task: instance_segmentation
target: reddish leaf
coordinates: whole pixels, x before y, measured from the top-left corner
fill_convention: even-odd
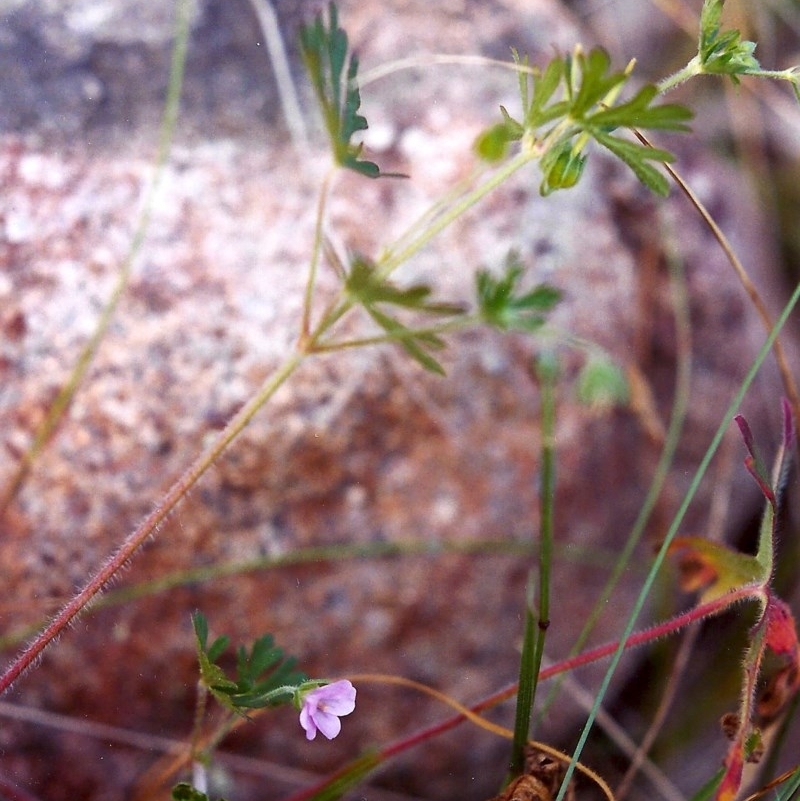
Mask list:
[[[776,501],[774,491],[771,485],[770,476],[765,464],[756,450],[753,434],[744,416],[738,415],[734,419],[740,429],[741,434],[749,455],[745,460],[745,465],[758,484],[766,499],[774,506]]]
[[[782,600],[769,593],[765,616],[766,625],[765,640],[766,646],[782,659],[783,665],[770,676],[759,696],[756,708],[756,718],[758,725],[762,727],[770,724],[780,716],[800,688],[800,648],[794,619],[788,606]]]
[[[767,727],[778,719],[792,700],[800,687],[800,673],[798,669],[797,660],[793,661],[775,673],[767,682],[763,690],[760,694],[756,706],[756,722],[760,728]]]
[[[755,556],[741,553],[721,544],[699,537],[677,537],[671,545],[668,552],[679,555],[679,568],[681,572],[681,587],[686,591],[695,591],[703,588],[702,601],[707,602],[720,597],[733,590],[752,584],[756,595],[756,588],[763,585],[768,577]]]

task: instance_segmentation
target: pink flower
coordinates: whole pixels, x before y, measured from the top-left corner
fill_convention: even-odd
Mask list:
[[[328,739],[334,739],[341,731],[341,722],[338,717],[347,715],[354,711],[355,706],[356,690],[349,680],[342,680],[315,688],[302,695],[302,706],[300,712],[300,723],[305,732],[308,740],[313,740],[318,730]]]

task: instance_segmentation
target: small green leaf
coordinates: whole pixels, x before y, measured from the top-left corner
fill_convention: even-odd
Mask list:
[[[545,197],[557,190],[575,187],[583,172],[587,157],[574,152],[571,142],[567,140],[558,148],[554,148],[547,152],[541,161],[541,167],[544,173],[544,177],[540,186],[540,194]]]
[[[215,662],[228,647],[230,643],[230,639],[227,635],[223,635],[218,637],[207,650],[207,657],[211,662]]]
[[[172,788],[171,795],[172,801],[210,801],[209,796],[196,789],[187,783],[179,783]],[[218,801],[225,801],[221,797]]]
[[[367,119],[359,113],[361,101],[357,80],[358,60],[355,54],[348,59],[348,41],[346,32],[339,27],[337,7],[332,1],[329,5],[329,22],[327,28],[321,15],[317,15],[313,24],[302,26],[300,32],[301,53],[322,111],[324,121],[331,143],[336,163],[371,178],[380,177],[380,168],[372,162],[360,159],[362,146],[351,142],[353,134],[368,129]]]
[[[345,281],[345,287],[349,295],[363,305],[368,306],[379,302],[417,309],[427,308],[425,301],[431,292],[430,288],[424,285],[415,285],[405,289],[401,289],[388,280],[378,278],[373,265],[359,257],[355,257],[352,262],[350,271]]]
[[[208,637],[208,625],[206,617],[198,609],[192,616],[192,621],[198,645],[201,650],[205,651]]]
[[[507,155],[509,143],[519,138],[514,136],[505,122],[501,122],[494,125],[479,135],[475,143],[475,150],[478,156],[485,161],[492,163],[500,161]]]
[[[523,109],[525,109],[525,127],[531,129],[536,129],[565,114],[568,108],[568,103],[564,100],[558,101],[551,106],[547,105],[555,93],[565,73],[565,60],[557,56],[549,62],[543,73],[537,71],[532,77],[533,90],[531,104],[527,106],[527,92],[523,98]]]
[[[689,109],[677,104],[667,104],[651,107],[651,103],[658,95],[657,87],[648,84],[627,102],[601,109],[590,116],[592,128],[600,126],[610,129],[622,126],[627,127],[682,131],[690,130],[687,123],[694,116]]]
[[[724,768],[720,767],[712,777],[693,795],[689,801],[710,801],[715,796],[725,774]]]
[[[631,168],[639,180],[658,195],[667,196],[669,192],[669,183],[664,175],[647,161],[671,162],[674,158],[668,151],[655,148],[648,147],[624,140],[618,137],[599,132],[593,133],[597,141],[617,156]]]
[[[382,312],[373,306],[365,307],[373,319],[381,328],[398,341],[410,356],[428,371],[441,376],[445,375],[444,369],[439,362],[427,353],[422,344],[431,347],[441,347],[445,344],[441,339],[432,335],[419,334],[409,329],[397,320]]]
[[[605,410],[627,402],[629,397],[629,386],[624,374],[618,365],[605,356],[591,356],[581,370],[578,380],[577,393],[580,402],[599,410]]]
[[[491,162],[505,157],[510,142],[522,139],[532,154],[539,150],[543,177],[539,192],[546,195],[558,189],[571,188],[580,180],[586,163],[586,146],[591,137],[624,161],[644,184],[659,194],[666,195],[670,187],[664,175],[649,162],[670,160],[672,156],[663,150],[642,147],[611,135],[616,128],[687,131],[692,112],[677,104],[653,104],[660,94],[656,86],[646,85],[627,101],[617,103],[617,98],[630,76],[630,69],[613,72],[608,54],[600,48],[594,48],[588,54],[577,48],[571,56],[553,58],[544,70],[519,71],[519,79],[524,125],[518,122],[501,106],[503,121],[486,130],[478,140],[476,148],[480,157]],[[527,68],[528,62],[512,50],[516,65]]]
[[[518,292],[519,284],[524,270],[513,250],[506,259],[504,275],[496,279],[488,270],[479,270],[476,276],[477,302],[481,318],[488,324],[501,330],[513,330],[534,331],[543,325],[546,320],[546,315],[557,303],[561,297],[560,291],[546,284],[540,284],[530,291],[523,294]]]
[[[603,101],[612,90],[627,80],[627,76],[623,71],[606,75],[610,65],[610,59],[607,53],[601,48],[595,48],[587,55],[579,53],[576,58],[580,72],[580,85],[570,104],[569,114],[575,121],[584,118],[593,107]],[[568,59],[568,65],[567,73],[572,74],[571,65],[572,59]]]
[[[728,74],[735,83],[739,82],[736,76],[760,69],[760,64],[753,55],[756,45],[752,41],[742,40],[739,30],[730,30],[720,33],[723,0],[705,0],[701,13],[698,55],[703,71],[708,74]]]
[[[283,650],[274,645],[274,638],[268,634],[256,640],[249,652],[243,645],[237,650],[237,671],[235,680],[228,677],[225,672],[216,662],[222,655],[229,645],[229,638],[224,635],[217,638],[208,649],[208,624],[201,612],[193,614],[201,681],[218,702],[227,709],[238,714],[243,714],[242,710],[286,703],[288,697],[280,688],[298,685],[307,679],[304,673],[295,671],[296,659],[284,656]]]
[[[252,648],[252,652],[247,661],[249,673],[255,676],[259,675],[278,661],[282,655],[281,649],[274,646],[274,639],[271,635],[267,635],[255,641]],[[239,649],[242,655],[246,654],[245,648]]]
[[[373,264],[361,257],[355,256],[345,279],[345,288],[350,298],[361,305],[374,321],[413,358],[426,369],[440,375],[444,374],[443,367],[426,351],[444,347],[443,340],[430,331],[416,330],[408,327],[394,317],[380,309],[379,305],[385,304],[438,317],[463,314],[463,308],[458,304],[428,301],[431,291],[427,285],[418,284],[405,288],[398,287],[388,279],[380,277]]]

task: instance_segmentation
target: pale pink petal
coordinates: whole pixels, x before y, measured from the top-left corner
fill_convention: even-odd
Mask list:
[[[322,687],[314,691],[317,695],[315,701],[319,707],[332,714],[342,716],[352,713],[355,707],[356,690],[349,681],[343,680]]]
[[[304,705],[301,710],[300,715],[300,724],[306,733],[306,736],[309,741],[315,739],[317,729],[312,712],[308,706]]]
[[[334,738],[340,733],[342,725],[340,719],[334,714],[330,714],[318,709],[314,717],[314,722],[319,731],[329,740]]]

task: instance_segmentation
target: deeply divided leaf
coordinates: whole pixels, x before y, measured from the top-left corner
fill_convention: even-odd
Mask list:
[[[329,6],[329,21],[327,27],[319,14],[312,24],[301,26],[300,39],[302,56],[320,105],[336,163],[372,178],[380,176],[379,166],[360,157],[362,146],[351,141],[354,134],[368,128],[366,118],[359,113],[361,101],[357,80],[358,61],[356,56],[349,56],[347,33],[338,25],[338,14],[335,4],[331,2]]]
[[[207,648],[208,624],[202,613],[197,612],[193,617],[201,681],[218,702],[229,710],[242,714],[242,710],[274,705],[286,702],[288,695],[275,692],[285,686],[298,685],[307,679],[306,675],[295,670],[296,660],[292,657],[286,657],[281,649],[274,644],[274,638],[268,634],[255,640],[250,650],[243,646],[237,649],[237,665],[235,678],[231,678],[217,662],[228,648],[229,638],[224,635],[217,638],[211,646]]]
[[[390,338],[394,340],[416,361],[426,369],[440,375],[444,375],[444,370],[437,360],[430,355],[430,351],[444,348],[444,341],[432,331],[410,328],[397,318],[381,308],[384,304],[434,317],[453,316],[463,313],[462,307],[456,304],[428,301],[432,290],[427,285],[417,284],[404,288],[398,286],[388,279],[380,276],[374,265],[365,259],[357,256],[353,259],[345,280],[345,288],[350,298],[362,306],[372,319]]]
[[[490,162],[504,158],[511,142],[520,140],[533,154],[540,150],[541,167],[544,177],[540,189],[543,195],[576,185],[581,178],[586,161],[585,147],[592,138],[628,165],[643,183],[656,193],[664,195],[668,192],[667,179],[652,163],[669,161],[673,158],[667,151],[643,146],[611,133],[618,129],[648,129],[686,131],[692,115],[685,107],[674,104],[654,104],[658,96],[658,89],[652,85],[643,86],[628,101],[616,102],[630,76],[630,70],[612,71],[610,58],[604,50],[596,48],[586,54],[578,47],[572,56],[554,58],[543,71],[535,68],[531,74],[520,72],[520,96],[523,122],[518,122],[501,106],[503,121],[489,128],[479,138],[476,145],[478,155]],[[515,63],[527,69],[528,62],[514,53]]]
[[[534,331],[544,324],[548,312],[553,309],[561,297],[561,291],[547,284],[540,284],[525,293],[519,287],[524,270],[515,253],[511,252],[507,257],[503,275],[497,279],[487,270],[478,271],[476,279],[477,300],[480,316],[488,324],[502,330],[513,330]]]
[[[701,13],[698,57],[705,73],[729,75],[734,82],[738,83],[738,75],[760,69],[760,64],[753,55],[756,45],[750,41],[742,40],[739,30],[721,31],[721,21],[723,0],[705,0]]]
[[[684,106],[673,104],[651,105],[658,94],[657,87],[648,84],[627,102],[605,108],[601,108],[590,117],[593,126],[617,127],[621,126],[652,129],[681,131],[685,132],[689,130],[688,122],[692,117],[692,112]]]
[[[665,196],[669,193],[669,184],[665,175],[648,162],[652,161],[665,162],[673,161],[673,157],[669,152],[655,148],[651,148],[607,134],[595,131],[595,137],[598,142],[628,165],[640,181],[658,195]]]

